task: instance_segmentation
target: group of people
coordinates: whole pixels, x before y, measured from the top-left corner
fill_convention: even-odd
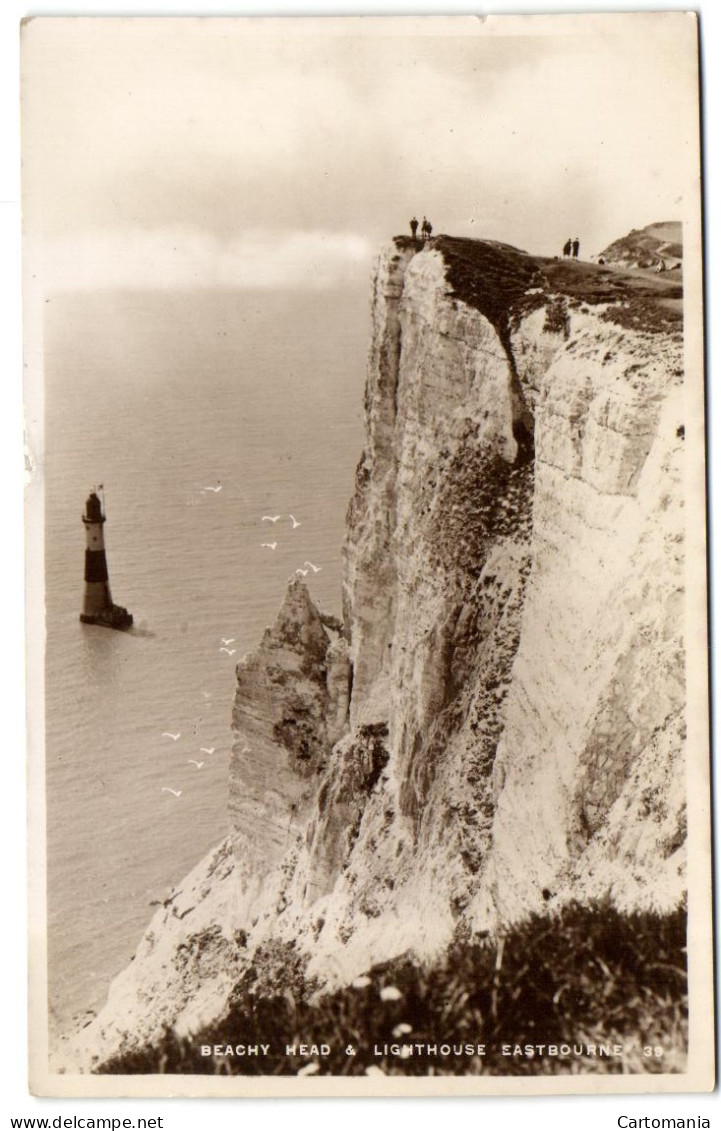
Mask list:
[[[569,237],[563,247],[563,254],[564,258],[572,257],[577,259],[579,255],[580,243],[578,236],[573,240]]]
[[[563,258],[579,258],[580,242],[578,235],[575,239],[568,238],[563,247]],[[424,241],[430,240],[432,233],[432,223],[424,216],[420,225],[421,237]],[[410,221],[411,236],[414,241],[418,239],[418,233],[419,223],[415,216]]]
[[[432,225],[424,215],[421,225],[421,238],[425,241],[430,240],[432,233]],[[417,235],[419,225],[418,220],[414,217],[410,222],[411,233],[413,240],[417,240],[418,236]]]

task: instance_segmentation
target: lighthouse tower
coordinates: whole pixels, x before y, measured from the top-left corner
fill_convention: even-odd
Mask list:
[[[85,514],[81,517],[86,530],[85,581],[83,608],[80,619],[83,623],[103,625],[110,628],[126,629],[132,625],[132,616],[123,608],[112,604],[104,542],[103,529],[106,519],[100,499],[94,490],[87,499]]]

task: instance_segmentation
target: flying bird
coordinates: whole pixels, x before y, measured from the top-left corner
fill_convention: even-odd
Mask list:
[[[215,748],[200,748],[202,753],[203,752],[207,754],[211,755],[215,752]]]
[[[271,550],[275,550],[278,544],[277,541],[276,542],[268,543],[262,543],[261,546],[262,547],[270,548]]]
[[[235,638],[221,638],[221,640],[222,644],[226,646],[229,645],[235,641]]]
[[[292,521],[293,529],[294,529],[301,525],[301,524],[292,514],[288,516],[291,520]]]
[[[175,741],[176,741],[180,738],[181,734],[180,732],[176,733],[168,732],[163,732],[162,737],[168,737]]]
[[[194,759],[188,759],[188,763],[196,766],[198,770],[204,766],[204,761],[198,761]]]
[[[307,576],[308,572],[310,572],[306,569],[298,568],[295,571],[296,574],[300,574],[303,576]]]
[[[211,698],[212,697],[212,693],[208,691],[203,691],[202,693],[204,698],[207,700]]]
[[[309,566],[315,573],[320,572],[322,568],[315,565],[309,561],[305,561],[303,565]]]
[[[224,652],[231,656],[236,653],[236,649],[229,649],[226,647],[221,647],[218,652]]]
[[[167,792],[172,794],[176,798],[182,795],[182,790],[175,790],[169,787],[163,787],[161,792]]]
[[[222,485],[218,484],[220,485],[214,486],[206,486],[202,489],[205,491],[211,491],[218,494],[222,489]]]
[[[280,519],[281,515],[269,516],[271,515],[263,515],[261,521],[268,521],[272,523],[276,522]]]

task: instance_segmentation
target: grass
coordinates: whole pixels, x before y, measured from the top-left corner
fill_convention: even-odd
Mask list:
[[[557,309],[561,295],[573,306],[607,306],[602,318],[624,328],[656,333],[680,331],[682,324],[682,284],[676,274],[669,272],[658,276],[640,271],[606,267],[584,261],[530,256],[525,252],[497,241],[468,239],[439,235],[426,244],[416,244],[408,237],[395,237],[397,247],[427,247],[442,253],[446,266],[446,277],[453,295],[480,312],[491,322],[510,356],[510,331],[521,319],[540,307]]]
[[[305,979],[303,960],[293,945],[278,944],[259,951],[236,988],[227,1016],[191,1038],[180,1038],[170,1030],[154,1045],[116,1057],[97,1070],[103,1073],[164,1073],[278,1075],[363,1075],[370,1069],[392,1075],[515,1075],[684,1071],[687,1029],[685,909],[663,916],[646,913],[625,916],[607,904],[589,908],[574,904],[551,916],[535,916],[508,932],[500,942],[457,941],[440,961],[425,967],[407,957],[375,967],[355,985],[319,996],[317,985]],[[249,1058],[202,1056],[202,1045],[270,1045],[267,1055]],[[328,1055],[310,1051],[305,1056],[287,1057],[285,1047],[302,1044],[328,1047]],[[588,1046],[623,1046],[622,1056],[601,1057],[588,1054]],[[451,1046],[448,1055],[428,1055],[427,1044]],[[539,1046],[554,1046],[556,1053],[534,1051]],[[404,1045],[414,1048],[412,1055],[402,1055]]]
[[[446,266],[446,277],[454,294],[467,304],[479,310],[493,325],[505,347],[510,349],[509,331],[511,315],[519,303],[523,301],[529,289],[542,288],[543,282],[535,261],[524,252],[505,244],[492,241],[484,241],[440,236],[432,241],[432,246],[443,255]]]
[[[683,317],[682,303],[683,291],[681,283],[673,275],[655,276],[643,273],[571,261],[537,260],[548,289],[551,293],[565,295],[571,304],[605,305],[600,318],[623,328],[652,333],[672,333],[681,329]]]

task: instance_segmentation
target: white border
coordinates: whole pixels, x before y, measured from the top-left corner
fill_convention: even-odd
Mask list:
[[[196,1127],[198,1120],[212,1118],[216,1127],[237,1126],[239,1116],[245,1121],[281,1116],[286,1123],[336,1126],[339,1119],[350,1125],[382,1116],[424,1127],[444,1118],[495,1124],[499,1118],[516,1127],[529,1122],[542,1128],[584,1125],[588,1129],[617,1126],[618,1114],[676,1117],[706,1114],[718,1124],[718,1097],[588,1098],[569,1097],[538,1102],[523,1100],[484,1100],[378,1101],[371,1106],[338,1100],[266,1102],[244,1101],[242,1109],[223,1101],[45,1101],[28,1098],[25,1061],[26,1038],[24,969],[25,929],[25,882],[22,847],[25,842],[23,672],[22,446],[18,428],[22,419],[19,281],[19,192],[17,122],[18,20],[27,14],[252,14],[439,13],[439,7],[422,2],[359,2],[252,4],[237,6],[218,0],[212,6],[159,2],[152,6],[139,4],[77,3],[71,8],[50,1],[31,8],[14,0],[6,0],[0,12],[0,74],[3,85],[0,214],[3,238],[2,273],[4,329],[1,339],[4,358],[0,420],[6,537],[1,567],[3,584],[2,681],[6,741],[3,788],[3,849],[6,863],[4,931],[5,980],[2,1071],[4,1115],[165,1115],[164,1128]],[[721,45],[719,9],[714,0],[700,0],[693,8],[701,13],[703,74],[705,93],[705,142],[708,309],[713,311],[718,253],[713,199],[718,193],[717,154],[711,124],[719,107],[718,54]],[[718,460],[713,447],[721,435],[721,397],[713,393],[714,365],[718,335],[710,317],[707,328],[709,357],[709,404],[712,535],[718,524],[718,501],[712,489]],[[493,5],[494,12],[679,10],[675,4],[553,5],[528,2],[520,6],[499,2]],[[456,2],[442,5],[443,14],[474,12],[473,6]]]

